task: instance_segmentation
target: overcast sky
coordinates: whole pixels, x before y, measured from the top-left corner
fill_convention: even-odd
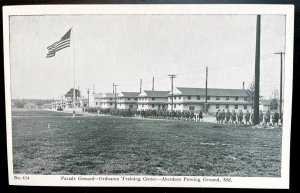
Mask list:
[[[139,78],[143,79],[143,90],[152,89],[152,77],[155,76],[155,90],[170,90],[171,84],[167,74],[178,74],[173,86],[190,87],[205,87],[205,67],[208,66],[208,87],[215,88],[242,88],[243,80],[247,89],[254,76],[256,15],[108,15],[58,16],[10,16],[10,42],[11,82],[12,98],[35,98],[48,99],[57,98],[66,93],[73,85],[73,46],[57,52],[53,58],[45,58],[47,51],[46,47],[57,41],[72,27],[71,39],[74,43],[76,72],[76,85],[87,96],[87,88],[93,89],[94,84],[97,92],[112,92],[112,85],[114,81],[118,86],[118,91],[139,91]],[[261,94],[268,99],[273,88],[279,89],[280,73],[280,57],[273,52],[284,51],[285,45],[285,15],[262,15],[261,26]]]

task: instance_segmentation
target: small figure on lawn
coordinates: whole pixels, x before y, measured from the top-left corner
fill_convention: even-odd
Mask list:
[[[278,126],[279,117],[279,113],[276,111],[273,116],[273,124],[277,126]]]
[[[199,115],[199,121],[203,121],[203,115],[202,110],[200,110]]]
[[[231,120],[233,124],[236,124],[236,118],[237,114],[236,114],[235,110],[233,110]]]
[[[227,109],[226,116],[226,123],[229,123],[230,122],[231,112],[228,110]]]
[[[238,123],[240,124],[244,123],[242,122],[243,120],[243,114],[242,110],[240,110],[238,116]]]

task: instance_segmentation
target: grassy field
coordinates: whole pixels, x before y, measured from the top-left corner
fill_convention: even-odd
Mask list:
[[[280,176],[281,154],[281,129],[254,129],[247,127],[194,122],[163,120],[150,120],[123,118],[106,116],[100,117],[81,117],[71,118],[69,114],[44,111],[13,111],[12,128],[14,173],[25,174],[97,174],[138,175],[182,175],[217,176]]]

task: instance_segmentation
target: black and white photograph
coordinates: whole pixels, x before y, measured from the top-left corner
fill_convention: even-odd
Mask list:
[[[4,35],[6,119],[9,179],[10,185],[75,186],[129,186],[180,187],[289,188],[289,165],[292,95],[293,63],[293,5],[125,5],[71,6],[61,5],[57,6],[34,6],[4,7],[3,25]]]

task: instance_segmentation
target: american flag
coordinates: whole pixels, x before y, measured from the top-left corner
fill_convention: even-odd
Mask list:
[[[46,58],[52,57],[56,55],[55,54],[56,52],[65,48],[70,47],[70,43],[71,29],[58,41],[57,41],[51,45],[47,47],[48,51],[47,56],[46,54]]]

